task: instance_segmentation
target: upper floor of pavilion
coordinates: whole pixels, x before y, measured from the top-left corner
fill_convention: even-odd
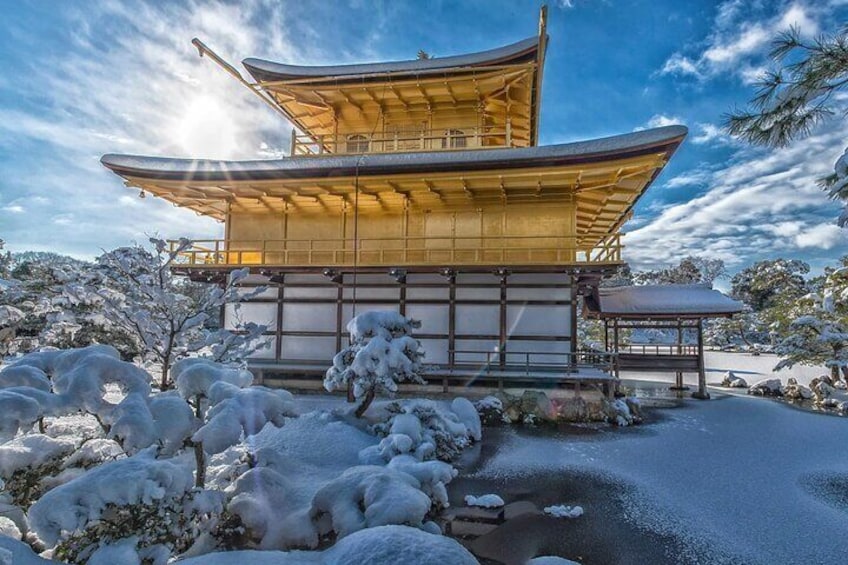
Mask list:
[[[486,148],[535,146],[538,142],[541,85],[547,40],[544,8],[540,16],[539,35],[512,44],[476,53],[429,59],[423,52],[417,60],[325,66],[302,66],[249,58],[242,63],[255,81],[252,86],[294,124],[291,141],[291,157],[303,156],[433,151]],[[208,48],[196,41],[201,51]]]

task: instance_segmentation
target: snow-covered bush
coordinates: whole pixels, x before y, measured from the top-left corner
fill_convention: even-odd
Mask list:
[[[4,482],[3,491],[9,494],[13,503],[17,506],[26,508],[41,495],[45,487],[44,478],[60,473],[63,467],[63,459],[75,449],[73,442],[51,438],[42,434],[31,434],[19,437],[0,445],[0,479]]]
[[[492,396],[488,396],[475,402],[474,406],[480,417],[482,424],[489,425],[493,425],[503,423],[504,419],[504,407],[503,403],[499,398]]]
[[[362,399],[356,411],[357,418],[362,416],[377,394],[397,392],[397,383],[405,381],[424,383],[419,374],[424,353],[418,341],[412,337],[412,331],[420,326],[420,322],[405,317],[393,311],[369,311],[355,317],[346,326],[350,335],[351,345],[339,352],[333,359],[333,366],[325,373],[324,386],[329,391],[347,390],[350,399]]]
[[[319,490],[314,497],[310,514],[318,527],[319,534],[324,536],[334,531],[339,539],[365,528],[394,524],[402,524],[422,528],[431,506],[431,499],[420,490],[420,483],[408,474],[377,466],[362,466],[351,468]]]
[[[462,397],[454,400],[449,409],[434,401],[421,399],[389,403],[385,409],[389,416],[387,420],[374,426],[374,432],[385,437],[376,449],[386,461],[399,454],[411,454],[421,461],[435,458],[444,461],[452,461],[470,444],[481,439],[481,425],[479,416],[471,403]]]

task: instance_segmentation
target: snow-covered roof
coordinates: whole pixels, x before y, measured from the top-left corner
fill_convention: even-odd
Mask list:
[[[539,37],[532,37],[512,44],[485,51],[469,54],[436,58],[389,62],[324,66],[304,66],[279,63],[253,58],[243,59],[243,65],[257,81],[279,81],[326,77],[339,78],[365,77],[369,75],[402,74],[423,74],[451,69],[498,65],[525,62],[535,58],[539,47]]]
[[[591,312],[602,317],[638,318],[655,317],[721,317],[728,316],[742,311],[743,304],[704,284],[677,284],[675,285],[653,285],[600,288],[598,292],[597,301],[593,299],[587,300],[587,306]]]
[[[106,154],[101,159],[102,164],[118,174],[148,179],[231,181],[238,180],[264,180],[294,178],[314,178],[393,173],[447,172],[511,168],[539,167],[586,163],[607,159],[634,156],[655,152],[672,152],[688,133],[685,126],[673,125],[587,141],[545,146],[449,151],[394,153],[287,158],[272,160],[225,161],[215,160],[181,159],[113,154]]]

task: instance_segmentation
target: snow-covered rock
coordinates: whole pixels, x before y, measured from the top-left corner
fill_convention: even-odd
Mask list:
[[[37,555],[28,544],[13,538],[0,535],[0,564],[5,565],[55,565],[55,561],[44,559]]]
[[[499,496],[495,494],[485,494],[480,496],[468,495],[464,496],[464,500],[467,506],[473,506],[487,508],[496,508],[503,507],[505,504],[504,500]]]
[[[20,540],[22,537],[22,532],[14,521],[0,514],[0,536],[5,536]]]
[[[557,505],[553,505],[543,508],[544,512],[552,517],[561,518],[576,518],[581,516],[585,513],[581,506]]]
[[[813,398],[814,394],[812,390],[809,387],[799,384],[795,378],[789,378],[786,386],[781,388],[781,393],[783,397],[792,400],[807,400]]]
[[[767,396],[781,396],[782,383],[780,379],[773,378],[771,379],[764,379],[757,382],[750,386],[748,390],[748,394]]]
[[[467,399],[463,397],[457,397],[451,403],[451,411],[456,415],[458,419],[465,427],[470,437],[475,441],[480,441],[482,438],[482,426],[480,417],[474,405]]]
[[[732,371],[728,371],[724,374],[721,385],[725,387],[736,388],[747,388],[748,386],[747,382],[742,378],[738,376]]]

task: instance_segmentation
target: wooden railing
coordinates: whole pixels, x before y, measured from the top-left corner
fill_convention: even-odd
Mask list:
[[[352,154],[475,149],[502,147],[511,147],[513,143],[511,127],[508,123],[505,127],[460,127],[448,129],[422,130],[418,132],[382,132],[374,133],[368,132],[313,136],[292,131],[290,155],[294,157],[333,154]]]
[[[698,346],[693,344],[629,344],[627,345],[619,345],[618,350],[619,353],[624,353],[644,355],[688,355],[686,356],[698,355]]]
[[[287,266],[350,266],[473,265],[562,265],[585,264],[616,264],[621,262],[621,234],[610,234],[593,246],[586,246],[578,237],[534,236],[443,237],[363,238],[357,243],[352,239],[226,241],[222,240],[199,240],[178,254],[177,263],[195,266],[264,265]],[[171,251],[175,250],[179,242],[171,241]]]
[[[501,371],[505,370],[522,372],[528,376],[533,372],[577,373],[582,369],[597,370],[611,374],[615,368],[616,354],[611,352],[539,352],[513,351],[508,349],[503,351],[495,350],[469,350],[461,349],[448,351],[452,361],[451,366],[456,367],[472,366],[480,369],[487,373],[494,371]]]

